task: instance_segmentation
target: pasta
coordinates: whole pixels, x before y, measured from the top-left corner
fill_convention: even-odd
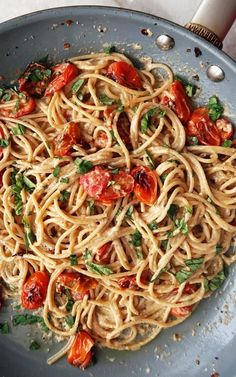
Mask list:
[[[228,251],[236,232],[235,214],[236,210],[236,150],[229,135],[215,133],[212,142],[206,129],[197,135],[186,131],[194,124],[190,114],[182,114],[180,107],[190,101],[185,94],[178,100],[172,86],[176,81],[170,67],[159,63],[149,63],[144,69],[136,71],[125,55],[114,52],[94,54],[74,57],[62,67],[40,71],[40,65],[30,69],[38,77],[23,76],[23,94],[13,90],[1,91],[0,114],[1,137],[0,242],[0,276],[5,297],[21,298],[24,308],[41,310],[45,324],[53,332],[69,341],[62,350],[47,361],[51,364],[70,350],[78,333],[83,330],[99,345],[118,350],[137,350],[155,338],[162,329],[174,326],[186,319],[202,299],[208,296],[223,283],[227,276],[226,267],[235,261],[236,256]],[[232,125],[222,115],[219,103],[214,98],[211,110],[218,109],[221,113],[211,120],[218,129],[229,130]],[[68,65],[74,69],[71,79],[55,90],[55,80],[62,81],[63,70]],[[29,277],[40,271],[46,273],[44,283],[34,280],[29,289],[25,287]],[[121,76],[109,66],[123,61],[127,69]],[[36,84],[38,92],[33,94],[28,82],[29,78]],[[30,111],[24,111],[29,98],[35,102]],[[82,367],[86,367],[91,358],[78,362]],[[39,92],[47,86],[45,95]]]

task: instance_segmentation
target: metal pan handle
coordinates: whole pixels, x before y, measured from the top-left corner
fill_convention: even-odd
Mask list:
[[[203,0],[199,8],[193,17],[192,21],[185,25],[186,28],[199,35],[210,42],[214,45],[221,49],[222,49],[223,45],[223,40],[228,32],[233,23],[236,18],[236,0]]]

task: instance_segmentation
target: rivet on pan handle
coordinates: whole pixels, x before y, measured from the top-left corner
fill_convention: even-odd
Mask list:
[[[191,22],[187,23],[185,27],[208,41],[220,49],[223,47],[223,41],[225,37],[233,23],[236,18],[236,0],[228,0],[225,2],[221,0],[203,0],[199,8],[195,14]]]

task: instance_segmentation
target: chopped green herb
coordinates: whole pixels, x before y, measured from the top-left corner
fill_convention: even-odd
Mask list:
[[[67,177],[63,177],[60,179],[60,183],[67,183],[65,184],[69,183],[69,178]]]
[[[74,302],[71,297],[69,290],[67,288],[66,292],[67,300],[66,306],[66,310],[69,312],[71,312],[72,308],[73,308]]]
[[[187,136],[187,140],[189,145],[196,146],[194,145],[199,145],[199,141],[197,137],[195,136]]]
[[[110,130],[110,134],[111,134],[113,140],[117,143],[118,143],[117,139],[114,134],[114,130]]]
[[[164,185],[164,183],[168,175],[168,173],[164,173],[166,174],[162,174],[160,177],[161,180]]]
[[[3,148],[7,148],[5,147],[9,146],[10,142],[10,139],[4,139],[0,138],[0,147]]]
[[[77,265],[78,263],[77,256],[72,254],[70,256],[70,265],[73,266]]]
[[[107,106],[114,104],[116,101],[113,99],[104,94],[102,95],[100,95],[99,98],[100,102],[104,105],[109,105]]]
[[[86,262],[86,266],[93,272],[100,275],[105,275],[107,276],[113,273],[112,269],[109,268],[103,265],[97,264],[93,262],[88,262],[90,261]]]
[[[83,85],[84,81],[83,79],[78,79],[72,86],[71,91],[72,89],[72,94],[77,94],[82,85]]]
[[[28,314],[17,314],[13,316],[12,320],[13,326],[23,325],[30,325],[34,324],[39,323],[43,331],[48,332],[49,330],[45,323],[43,318],[42,317],[30,314],[26,313]]]
[[[166,235],[168,239],[173,237],[174,229],[171,230],[166,233]]]
[[[226,140],[222,143],[222,147],[230,148],[232,145],[233,141],[231,140]]]
[[[4,93],[1,99],[3,100],[1,101],[7,102],[11,99],[12,95],[11,93],[7,92],[8,93]]]
[[[20,101],[21,100],[17,99],[14,106],[13,110],[13,114],[16,114],[17,113],[19,109]]]
[[[1,88],[0,89],[0,100],[2,98],[5,92],[5,89]]]
[[[29,228],[30,226],[28,220],[26,216],[23,216],[22,220],[22,224],[26,227]]]
[[[94,200],[90,200],[89,203],[89,207],[90,215],[95,215],[95,211]]]
[[[208,279],[204,279],[204,287],[205,291],[208,291],[209,289],[209,280]]]
[[[85,160],[79,159],[81,158],[76,158],[74,161],[74,163],[77,169],[77,172],[80,174],[84,174],[88,172],[88,171],[92,169],[93,165],[92,162]]]
[[[167,214],[172,221],[174,221],[174,220],[179,209],[179,206],[175,204],[171,204],[167,212]]]
[[[0,333],[3,334],[8,334],[10,331],[9,324],[6,322],[2,323],[0,323]]]
[[[117,175],[119,173],[119,169],[117,168],[111,170],[112,174]]]
[[[90,250],[86,248],[85,252],[83,258],[84,256],[84,260],[88,260],[92,258],[92,254],[91,250]]]
[[[121,112],[120,113],[124,111],[124,105],[123,107],[122,103],[118,103],[117,110],[117,112]]]
[[[141,120],[141,133],[146,133],[147,131],[147,130],[151,124],[151,117],[155,115],[158,117],[156,118],[160,118],[164,117],[166,111],[161,109],[157,107],[152,109],[151,109],[148,111],[147,112]]]
[[[20,310],[21,309],[21,305],[20,304],[15,306],[14,305],[14,310]]]
[[[185,235],[188,234],[188,226],[185,222],[184,218],[180,218],[182,219],[176,219],[175,222],[176,227]]]
[[[165,250],[167,250],[168,245],[169,241],[167,238],[166,240],[162,240],[161,245],[161,247]]]
[[[52,174],[53,174],[54,177],[58,177],[59,174],[61,169],[59,165],[55,167]]]
[[[133,210],[134,212],[134,207],[132,204],[127,211],[126,214],[127,217],[131,219],[132,218]]]
[[[111,54],[116,51],[115,46],[108,46],[110,47],[105,47],[104,49],[104,53],[109,54]]]
[[[132,240],[132,244],[136,247],[140,247],[142,244],[142,236],[140,232],[136,229],[135,234],[134,232],[131,236]]]
[[[221,253],[223,249],[223,246],[219,244],[217,244],[215,248],[216,253],[217,255]]]
[[[155,166],[154,160],[152,155],[151,154],[148,150],[144,151],[146,152],[147,158],[149,162],[149,167],[150,165],[151,170],[155,170],[156,167]]]
[[[226,270],[223,270],[217,274],[213,279],[209,280],[209,289],[212,291],[214,291],[220,287],[226,279],[228,275],[228,274]]]
[[[192,97],[196,92],[197,88],[196,85],[189,83],[186,79],[181,77],[177,75],[175,75],[175,79],[181,81],[185,88],[186,93],[188,97]]]
[[[64,190],[63,191],[62,190],[59,198],[59,202],[60,200],[63,204],[65,202],[69,199],[70,193],[68,191]]]
[[[176,276],[176,278],[179,283],[183,283],[185,281],[192,275],[192,271],[181,270],[177,272],[175,276]]]
[[[70,328],[72,328],[74,324],[75,320],[75,318],[71,315],[69,315],[65,317],[65,321]]]
[[[37,341],[33,340],[32,339],[29,349],[32,351],[38,350],[40,347],[40,345]]]
[[[192,258],[194,259],[189,259],[185,261],[185,265],[190,268],[190,270],[194,272],[195,271],[202,267],[203,261],[204,263],[204,258]]]
[[[216,96],[212,96],[209,100],[208,106],[208,110],[209,116],[213,121],[215,121],[221,117],[224,111],[224,109],[223,107],[220,103],[217,97]]]
[[[30,245],[31,244],[32,244],[36,241],[36,237],[32,230],[31,230],[25,234],[24,237],[25,244],[26,250],[28,250]]]
[[[140,249],[136,249],[136,256],[138,259],[142,259],[143,260],[144,259],[142,251]]]
[[[156,221],[152,221],[152,222],[148,224],[149,229],[153,231],[158,229],[158,225]]]
[[[25,133],[26,129],[26,127],[24,125],[18,124],[18,127],[11,128],[11,132],[12,130],[13,135],[17,136],[18,135],[23,135]]]
[[[187,204],[184,208],[186,213],[188,213],[192,214],[192,208],[188,205]]]

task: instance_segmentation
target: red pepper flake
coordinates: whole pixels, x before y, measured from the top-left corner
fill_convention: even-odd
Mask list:
[[[64,49],[69,49],[71,47],[70,43],[64,43]]]
[[[68,26],[71,26],[73,23],[74,22],[70,19],[69,18],[66,22],[67,27]]]
[[[202,55],[202,50],[201,52],[200,48],[196,47],[194,49],[195,56],[198,57]]]

